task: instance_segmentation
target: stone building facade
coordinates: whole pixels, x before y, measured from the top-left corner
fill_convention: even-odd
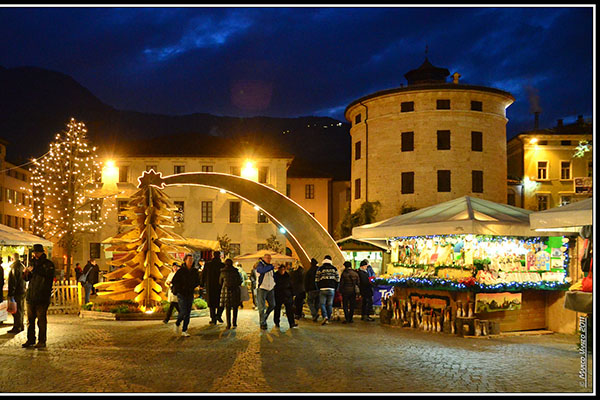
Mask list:
[[[351,212],[355,211],[365,201],[378,201],[382,204],[376,220],[385,219],[402,213],[403,208],[422,208],[467,195],[506,204],[507,186],[498,182],[506,182],[506,108],[515,101],[510,93],[494,88],[459,83],[459,73],[454,74],[452,83],[445,82],[449,74],[447,69],[434,67],[427,59],[420,67],[405,74],[409,85],[373,93],[352,102],[345,110],[345,117],[352,124],[351,131],[353,151],[351,171]]]
[[[0,223],[8,226],[14,228],[29,232],[32,232],[32,216],[30,211],[31,203],[31,183],[30,185],[31,172],[27,169],[16,165],[6,160],[6,149],[8,143],[0,138]]]
[[[593,135],[592,122],[584,120],[580,115],[574,123],[564,124],[562,119],[557,121],[556,127],[545,129],[536,129],[520,133],[508,141],[507,165],[509,178],[508,197],[508,204],[535,211],[549,209],[591,197],[593,193],[593,156],[592,145]]]

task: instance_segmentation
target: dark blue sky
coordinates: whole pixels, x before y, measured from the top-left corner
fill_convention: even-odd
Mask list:
[[[289,117],[310,115],[331,116],[343,121],[343,110],[351,101],[375,91],[397,87],[406,83],[403,74],[424,62],[425,46],[429,46],[429,60],[435,65],[462,74],[461,82],[494,87],[511,92],[517,100],[507,111],[509,136],[533,126],[532,102],[539,102],[542,128],[554,126],[560,117],[571,123],[579,114],[591,119],[593,103],[593,9],[589,7],[478,7],[367,8],[363,7],[324,8],[287,7],[283,8],[0,8],[0,65],[7,67],[30,65],[56,70],[70,75],[106,103],[117,108],[166,114],[184,114],[199,112],[235,116],[263,115]]]

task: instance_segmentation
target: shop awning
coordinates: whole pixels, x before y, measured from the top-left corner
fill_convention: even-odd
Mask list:
[[[361,240],[357,239],[352,236],[350,236],[337,240],[336,242],[340,247],[343,250],[347,251],[354,250],[353,245],[356,245],[357,250],[363,251],[363,247],[367,247],[367,251],[369,247],[373,248],[377,248],[378,250],[387,251],[390,247],[386,240]]]
[[[355,227],[352,231],[352,237],[356,239],[382,239],[395,237],[410,236],[469,234],[506,236],[540,236],[539,232],[532,230],[529,224],[529,216],[533,211],[468,196],[459,198],[371,224]]]
[[[567,205],[533,213],[530,216],[530,223],[531,229],[543,231],[546,230],[566,230],[578,232],[582,226],[593,225],[593,198],[578,201]]]
[[[42,244],[45,248],[52,247],[53,243],[49,241],[29,233],[21,231],[17,229],[7,226],[3,224],[0,224],[0,246],[32,246],[35,244]]]

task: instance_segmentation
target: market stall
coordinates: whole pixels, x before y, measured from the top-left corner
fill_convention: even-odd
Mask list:
[[[43,245],[49,257],[51,256],[51,250],[53,243],[47,240],[23,231],[1,224],[0,225],[0,252],[1,262],[4,278],[4,287],[0,288],[5,294],[3,297],[5,300],[8,289],[8,277],[13,260],[12,258],[16,252],[22,256],[22,262],[28,266],[30,249],[38,243]],[[0,321],[6,320],[6,300],[0,306]]]
[[[556,231],[549,237],[533,230],[529,226],[530,211],[481,199],[466,196],[375,223],[354,228],[352,237],[362,240],[387,240],[391,248],[391,259],[385,273],[374,280],[384,294],[384,306],[393,323],[430,330],[462,334],[486,334],[490,332],[547,329],[548,321],[546,302],[549,292],[564,291],[569,287],[571,239]]]
[[[577,239],[576,251],[577,257],[573,260],[578,264],[573,277],[574,284],[569,289],[564,298],[564,308],[580,313],[587,314],[587,321],[591,332],[593,309],[593,272],[592,268],[593,244],[593,197],[581,201],[539,212],[535,212],[530,215],[530,226],[538,232],[551,232],[557,230],[567,230],[580,233]]]
[[[361,261],[367,259],[376,274],[379,275],[385,273],[385,267],[389,262],[389,246],[385,240],[358,240],[350,236],[336,241],[346,261],[350,261],[354,269],[358,269]]]

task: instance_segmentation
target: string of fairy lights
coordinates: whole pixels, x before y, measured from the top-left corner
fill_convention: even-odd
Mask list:
[[[31,189],[26,189],[31,200],[22,211],[31,213],[34,233],[57,242],[65,239],[73,241],[75,235],[82,233],[97,233],[103,227],[108,215],[114,206],[109,202],[102,202],[106,198],[115,196],[107,196],[103,198],[91,197],[91,191],[101,188],[102,165],[96,152],[97,148],[92,146],[86,135],[87,131],[84,123],[71,118],[65,131],[57,134],[45,155],[32,160]]]

